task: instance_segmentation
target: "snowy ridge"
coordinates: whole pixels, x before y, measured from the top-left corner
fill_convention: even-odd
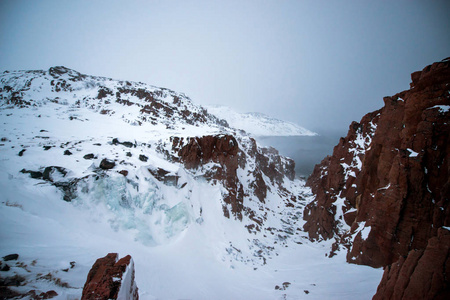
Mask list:
[[[78,298],[90,267],[95,260],[111,252],[132,255],[135,265],[135,276],[141,299],[217,299],[218,295],[224,299],[266,299],[299,298],[309,294],[308,299],[339,298],[355,295],[371,296],[381,275],[379,271],[344,263],[345,258],[339,255],[331,260],[324,256],[329,246],[309,242],[303,230],[302,212],[305,203],[311,201],[311,193],[304,183],[288,172],[292,168],[290,160],[279,155],[276,150],[259,147],[253,139],[240,133],[181,94],[139,83],[126,82],[85,75],[63,67],[56,67],[46,71],[25,71],[4,73],[0,78],[0,121],[2,125],[0,148],[0,223],[0,256],[19,252],[19,261],[1,277],[22,276],[22,284],[10,289],[23,294],[33,289],[39,292],[54,290],[58,293],[57,300]],[[219,153],[228,164],[214,159],[206,161],[206,148],[201,148],[199,166],[189,167],[181,149],[205,139],[235,141],[226,145],[237,154]],[[337,287],[331,291],[328,287],[331,282]],[[226,202],[235,196],[236,202]]]
[[[205,109],[198,105],[193,104],[187,96],[164,88],[158,88],[147,84],[125,81],[120,81],[102,77],[84,75],[65,67],[53,67],[46,71],[5,71],[0,77],[0,82],[3,87],[0,91],[0,99],[7,100],[1,102],[1,106],[38,107],[51,103],[60,104],[64,107],[75,109],[85,107],[104,115],[120,114],[119,117],[124,121],[132,125],[138,126],[145,123],[169,129],[182,130],[187,126],[206,126],[216,128],[228,125],[223,120],[219,120],[214,116],[207,113]]]
[[[243,130],[253,136],[313,136],[317,134],[293,123],[273,118],[261,113],[239,113],[225,106],[206,106],[208,112],[218,117],[218,118],[226,120],[231,127]]]

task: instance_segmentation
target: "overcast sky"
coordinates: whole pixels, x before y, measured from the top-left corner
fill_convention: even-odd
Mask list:
[[[0,70],[35,69],[47,69],[52,66],[63,65],[83,73],[134,81],[140,81],[186,93],[197,104],[223,104],[242,112],[258,111],[282,119],[295,122],[309,129],[321,132],[332,129],[345,133],[351,121],[359,121],[364,114],[384,106],[382,98],[409,88],[410,73],[450,56],[450,1],[229,1],[34,1],[0,0]]]

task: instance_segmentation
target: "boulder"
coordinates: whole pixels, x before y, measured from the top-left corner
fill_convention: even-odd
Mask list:
[[[95,155],[92,153],[90,153],[83,156],[83,158],[87,160],[91,160],[95,158]]]
[[[17,260],[19,256],[18,254],[10,254],[3,257],[4,262],[5,261]]]
[[[129,300],[139,300],[138,289],[135,282],[135,276],[134,263],[130,255],[125,256],[119,260],[117,253],[110,253],[102,258],[97,259],[88,274],[87,279],[82,292],[82,300],[104,300],[112,299]]]
[[[147,162],[148,161],[148,157],[146,155],[140,154],[139,156],[139,160],[144,161],[142,162]]]
[[[99,166],[102,169],[106,170],[111,169],[115,167],[115,162],[111,160],[104,158],[101,162]]]
[[[19,172],[26,174],[30,174],[30,177],[34,179],[39,179],[43,177],[43,173],[39,171],[35,171],[23,169]]]

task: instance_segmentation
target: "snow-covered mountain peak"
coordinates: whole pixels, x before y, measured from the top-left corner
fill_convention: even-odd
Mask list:
[[[243,113],[239,113],[226,106],[207,106],[207,110],[219,118],[226,120],[231,127],[243,130],[253,136],[313,136],[317,134],[300,126],[299,125],[274,118],[262,113],[257,112]]]

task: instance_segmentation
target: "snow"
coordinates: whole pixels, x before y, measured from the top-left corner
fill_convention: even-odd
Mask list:
[[[117,299],[124,300],[128,300],[133,299],[133,295],[136,289],[135,281],[134,280],[135,275],[134,266],[134,262],[131,258],[130,262],[122,276],[122,280],[120,288],[117,295]]]
[[[206,106],[208,112],[222,119],[226,120],[231,127],[244,130],[249,134],[253,136],[315,136],[317,134],[293,123],[275,119],[261,113],[239,113],[228,107],[222,106]]]
[[[356,178],[357,172],[361,171],[362,166],[362,162],[360,156],[363,156],[370,148],[372,140],[372,137],[375,133],[377,126],[372,120],[369,124],[369,132],[365,135],[359,128],[356,134],[356,138],[348,143],[350,143],[348,150],[352,154],[352,158],[349,163],[343,162],[341,163],[345,180],[346,181],[351,177]]]
[[[361,233],[361,238],[364,240],[366,240],[371,230],[370,226],[366,226],[360,231]]]
[[[413,150],[409,148],[407,148],[407,150],[409,153],[409,157],[417,157],[419,153],[418,153]]]
[[[121,256],[131,254],[136,264],[136,279],[141,299],[277,299],[282,297],[282,293],[273,289],[275,285],[288,281],[293,284],[284,293],[294,298],[302,297],[304,289],[311,291],[307,298],[316,299],[367,298],[372,296],[383,271],[366,267],[347,264],[343,255],[329,259],[324,256],[328,248],[323,245],[311,243],[304,239],[302,246],[292,243],[264,266],[254,267],[225,257],[221,249],[226,246],[224,236],[229,234],[236,241],[245,241],[249,237],[231,220],[219,219],[208,209],[214,209],[213,195],[205,185],[202,195],[206,199],[203,208],[204,224],[192,223],[188,230],[171,243],[152,247],[135,240],[130,229],[115,231],[103,217],[109,213],[106,208],[99,208],[94,212],[71,205],[61,200],[57,192],[49,187],[44,191],[30,184],[28,178],[14,178],[9,180],[1,174],[2,202],[7,198],[23,208],[3,205],[0,209],[2,224],[0,254],[20,253],[20,260],[28,265],[36,259],[41,267],[30,275],[35,275],[39,272],[51,272],[64,282],[68,282],[72,288],[62,288],[41,280],[31,280],[35,288],[45,291],[51,289],[56,290],[62,299],[79,296],[88,272],[94,261],[110,252],[118,252]],[[69,261],[76,261],[76,267],[67,273],[60,270],[69,266]],[[21,186],[29,188],[21,192]]]
[[[385,190],[389,189],[390,187],[390,183],[387,183],[389,184],[384,187],[378,189],[378,191]]]
[[[435,109],[437,108],[441,113],[445,113],[450,111],[450,105],[436,105],[427,109]]]
[[[197,170],[187,170],[178,162],[168,160],[162,149],[170,152],[170,136],[185,137],[234,132],[215,124],[212,117],[204,124],[189,124],[181,120],[167,127],[170,120],[164,115],[158,123],[143,122],[139,127],[134,122],[141,119],[135,110],[123,105],[112,106],[115,114],[99,114],[99,107],[75,106],[76,99],[98,95],[96,87],[103,86],[113,89],[121,83],[98,77],[72,84],[72,92],[53,93],[47,84],[53,78],[46,73],[34,80],[26,94],[40,105],[21,109],[7,105],[0,105],[0,170],[0,257],[13,253],[19,253],[19,259],[3,277],[19,274],[25,277],[26,285],[13,288],[19,292],[55,290],[59,295],[54,299],[79,299],[88,273],[95,260],[115,251],[121,257],[130,254],[133,258],[140,299],[365,299],[372,297],[382,276],[383,270],[346,263],[343,251],[332,258],[326,257],[332,242],[310,243],[305,233],[297,229],[303,226],[302,209],[313,197],[302,181],[284,179],[284,188],[303,197],[293,208],[283,205],[286,198],[268,178],[262,176],[269,189],[264,205],[256,200],[251,188],[256,162],[250,156],[244,168],[238,169],[238,177],[247,195],[244,199],[245,206],[256,212],[257,217],[265,218],[262,231],[250,233],[245,226],[255,223],[246,216],[241,221],[223,216],[223,194],[227,192],[221,183],[205,180],[202,174],[215,166],[208,164]],[[61,183],[79,179],[76,197],[70,202],[63,201],[63,191],[46,181],[21,173],[22,168],[36,171],[45,166],[59,166],[71,171],[65,176],[55,172],[55,180]],[[177,183],[167,184],[156,179],[149,171],[161,168],[178,178]],[[103,158],[114,159],[117,165],[113,170],[99,172],[96,168]],[[163,89],[160,99],[166,103],[173,103],[176,93]],[[10,86],[21,84],[22,72],[7,74],[20,79],[7,81]],[[251,145],[247,137],[239,136],[239,149],[245,149]],[[136,144],[130,148],[112,142],[112,138]],[[276,285],[282,286],[283,282],[292,283],[286,290],[274,290]],[[186,97],[182,104],[198,110]],[[96,158],[89,160],[82,158],[91,152]],[[140,153],[149,157],[146,162],[139,160]],[[60,103],[46,101],[59,96]],[[120,169],[128,171],[128,177],[119,174]],[[137,86],[157,90],[147,85],[132,83]],[[62,77],[78,76],[73,71]],[[342,216],[343,198],[338,209]],[[70,150],[73,155],[64,155],[64,150]],[[124,279],[132,276],[128,269]],[[26,149],[22,156],[17,155],[22,149]],[[37,74],[27,73],[30,78]],[[138,101],[130,96],[129,101]]]

